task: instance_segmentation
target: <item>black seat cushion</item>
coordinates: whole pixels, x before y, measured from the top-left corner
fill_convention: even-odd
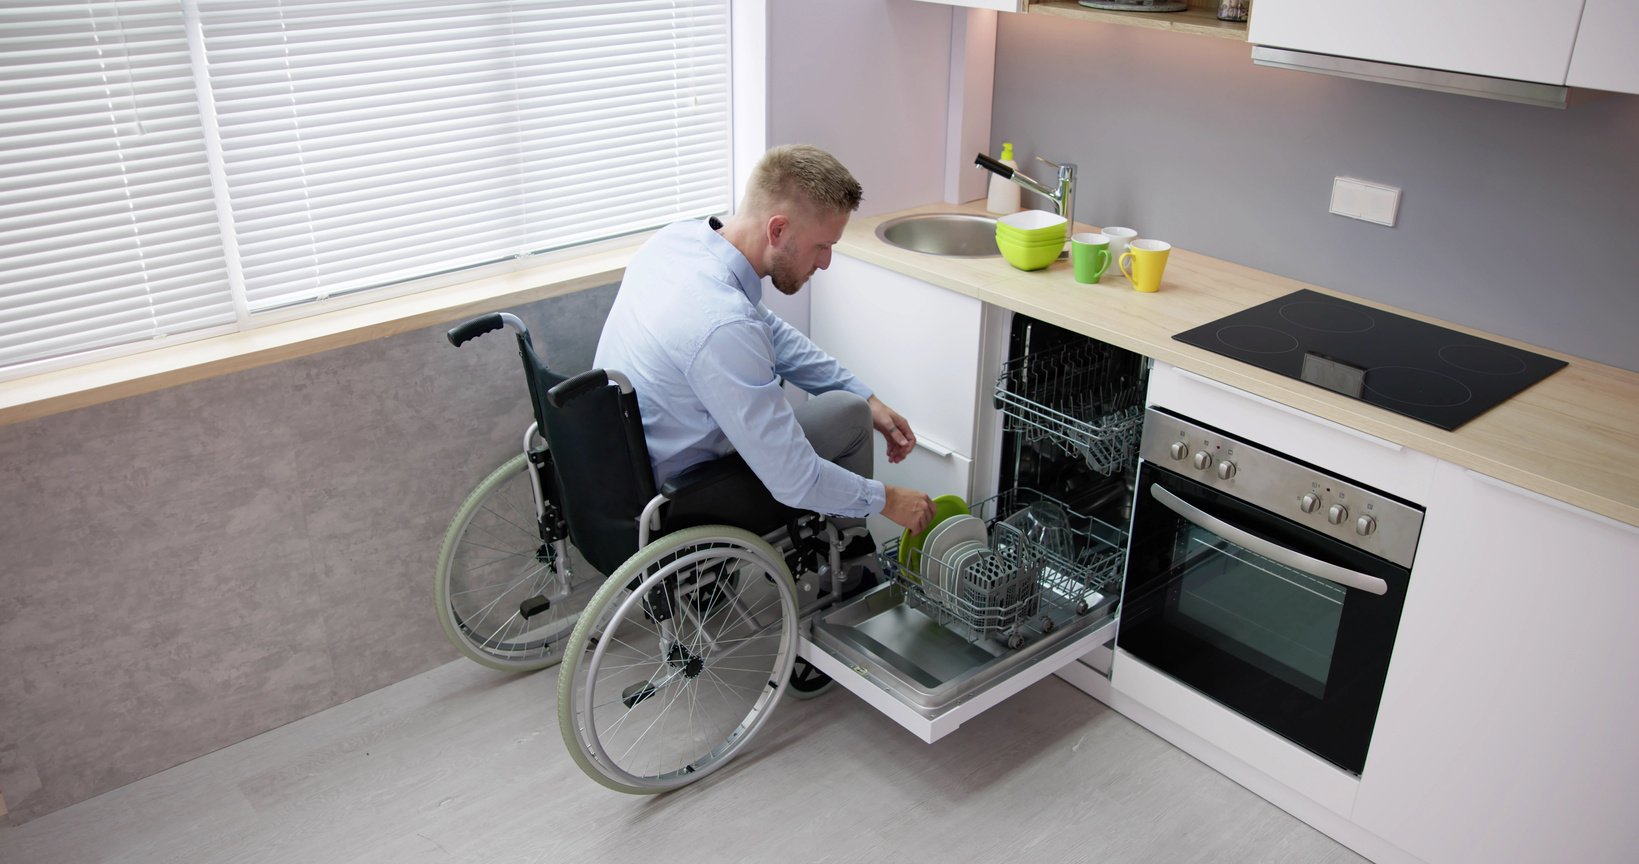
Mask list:
[[[738,454],[729,455],[693,466],[663,483],[660,491],[671,500],[664,517],[664,530],[671,531],[703,524],[729,524],[762,535],[789,524],[799,512],[778,502]]]

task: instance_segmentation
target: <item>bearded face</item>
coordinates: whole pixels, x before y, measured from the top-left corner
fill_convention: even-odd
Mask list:
[[[833,247],[840,239],[849,219],[849,213],[842,213],[801,216],[792,220],[780,242],[772,248],[770,255],[770,278],[775,288],[785,295],[794,295],[807,283],[815,272],[829,266]]]
[[[782,294],[789,296],[794,295],[809,281],[816,268],[810,267],[805,270],[799,263],[789,246],[782,246],[775,250],[770,275],[773,286]]]

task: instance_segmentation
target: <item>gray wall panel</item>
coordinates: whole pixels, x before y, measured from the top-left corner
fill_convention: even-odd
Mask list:
[[[0,431],[0,756],[0,788],[14,821],[28,820],[418,673],[456,657],[432,615],[432,572],[444,528],[465,495],[490,469],[516,452],[531,416],[511,337],[479,339],[457,351],[444,340],[439,326],[10,426]],[[551,363],[571,371],[587,369],[615,288],[605,287],[517,309]]]
[[[1629,369],[1639,370],[1639,275],[1633,247],[1639,220],[1639,97],[1601,93],[1561,111],[1253,66],[1245,43],[1042,16],[1002,15],[999,22],[991,146],[1013,140],[1022,164],[1035,155],[1080,164],[1077,217],[1093,224],[1122,224],[1184,248]],[[1333,176],[1353,176],[1402,188],[1398,223],[1393,229],[1326,213]],[[1045,206],[1027,192],[1027,206]]]

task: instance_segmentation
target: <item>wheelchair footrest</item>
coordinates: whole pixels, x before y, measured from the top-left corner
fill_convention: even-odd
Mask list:
[[[520,615],[527,620],[551,608],[552,604],[549,598],[543,595],[536,595],[521,601],[519,609]]]
[[[638,704],[656,694],[657,690],[653,683],[646,681],[633,683],[622,690],[622,703],[629,709],[633,708]]]

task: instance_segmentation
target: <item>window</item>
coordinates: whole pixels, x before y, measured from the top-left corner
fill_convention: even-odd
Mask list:
[[[317,307],[317,302],[550,251],[728,209],[731,182],[728,1],[724,0],[610,0],[603,2],[419,2],[413,0],[128,0],[121,2],[6,4],[0,11],[0,268],[0,364],[11,374],[255,325]]]

